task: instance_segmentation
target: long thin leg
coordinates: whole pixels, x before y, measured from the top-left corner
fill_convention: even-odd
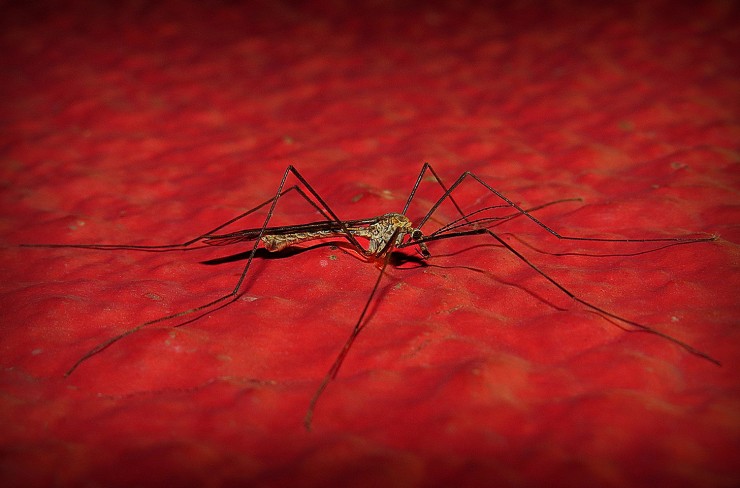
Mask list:
[[[217,232],[223,228],[244,218],[272,203],[292,191],[295,191],[325,217],[329,220],[332,220],[323,209],[311,200],[299,186],[293,185],[276,196],[271,198],[251,209],[221,224],[217,227],[188,240],[182,243],[157,245],[106,244],[87,244],[83,243],[67,244],[21,244],[21,247],[66,248],[77,248],[99,250],[125,250],[161,252],[181,251],[200,249],[203,247],[188,247]]]
[[[441,203],[445,199],[449,198],[461,216],[465,217],[465,214],[461,208],[454,199],[451,194],[451,192],[443,182],[431,165],[427,162],[423,163],[423,164],[415,183],[411,190],[401,213],[405,215],[417,191],[426,172],[431,173],[434,179],[443,190],[445,193],[439,200],[437,205],[432,208],[432,209],[418,225],[419,229],[421,227]]]
[[[127,330],[101,343],[79,358],[65,374],[67,376],[74,372],[82,363],[120,340],[150,325],[189,315],[209,308],[221,303],[220,309],[237,300],[240,296],[239,291],[246,277],[260,243],[260,239],[264,233],[274,213],[279,198],[286,193],[294,188],[313,206],[326,217],[330,216],[342,226],[348,239],[360,252],[364,252],[359,243],[347,229],[338,217],[298,171],[293,166],[289,166],[284,173],[274,197],[257,207],[234,218],[197,238],[193,239],[182,244],[149,247],[145,246],[134,246],[130,249],[140,250],[165,249],[187,246],[240,219],[260,208],[269,205],[267,215],[251,249],[248,259],[232,291],[220,297],[205,304],[183,311],[149,321]],[[316,200],[318,204],[314,202],[297,186],[284,190],[286,180],[292,173]],[[99,249],[114,249],[117,247],[96,247],[99,245],[82,245],[86,248]],[[74,245],[65,247],[79,247]]]
[[[383,263],[377,278],[360,315],[354,326],[352,331],[335,360],[311,399],[308,409],[304,418],[304,425],[307,430],[311,429],[314,412],[318,401],[328,386],[331,381],[335,379],[351,347],[358,336],[365,326],[364,320],[367,313],[380,285],[386,269],[390,260],[390,255],[395,245],[397,231],[387,242],[386,247],[379,254],[383,259]],[[401,213],[405,215],[417,191],[425,172],[428,170],[434,172],[426,162],[420,171]],[[450,200],[454,203],[460,213],[464,215],[450,195]],[[447,190],[441,181],[437,176],[437,180],[443,189]]]
[[[429,237],[453,233],[458,229],[468,228],[473,227],[477,228],[484,227],[489,229],[520,217],[526,215],[516,211],[507,215],[496,217],[486,217],[484,213],[494,209],[507,208],[511,208],[507,205],[503,204],[484,207],[466,214],[448,223],[426,236]],[[562,203],[578,201],[583,201],[579,198],[568,198],[554,201],[543,204],[527,209],[526,212],[529,213],[551,206]],[[475,217],[482,214],[484,217]]]
[[[455,207],[464,215],[455,222],[464,221],[468,224],[472,224],[473,230],[446,233],[449,228],[438,234],[432,233],[429,237],[423,238],[422,242],[486,233],[490,235],[510,252],[561,291],[572,299],[602,315],[623,322],[643,331],[656,335],[680,346],[692,354],[705,359],[717,365],[721,365],[718,360],[678,339],[650,327],[617,315],[582,299],[552,278],[495,233],[488,228],[476,228],[476,223],[468,218],[476,213],[467,214],[463,213],[458,204],[454,202]],[[543,223],[529,212],[512,201],[471,172],[465,172],[451,185],[433,206],[419,224],[419,228],[428,220],[445,199],[452,198],[452,192],[468,177],[472,178],[492,193],[497,196],[522,215],[530,219],[553,235],[560,239],[570,240],[604,242],[634,242],[638,243],[661,242],[669,242],[669,244],[646,252],[651,252],[675,245],[712,241],[717,239],[716,235],[700,238],[677,237],[673,238],[635,238],[621,239],[591,238],[561,235]],[[421,172],[428,167],[432,172],[442,188],[446,187],[426,162]],[[402,247],[411,243],[405,243]]]
[[[418,224],[417,228],[421,228],[426,223],[445,200],[450,199],[459,213],[461,217],[426,235],[419,242],[427,243],[436,240],[484,233],[483,228],[489,228],[520,216],[526,217],[559,239],[592,242],[618,242],[633,243],[667,242],[668,244],[644,251],[628,254],[591,254],[577,253],[578,255],[599,257],[616,255],[621,256],[637,255],[655,251],[678,245],[714,241],[719,237],[713,234],[706,237],[634,238],[595,238],[563,235],[557,232],[533,216],[531,212],[556,203],[571,201],[581,201],[577,198],[558,200],[526,210],[489,185],[476,175],[470,172],[464,172],[448,189],[438,175],[428,163],[424,163],[416,184],[412,190],[411,195],[404,208],[408,207],[425,172],[429,171],[437,182],[445,191]],[[501,208],[501,205],[494,205],[468,213],[464,212],[452,196],[455,189],[459,187],[468,176],[505,202],[505,206],[512,208],[517,213],[497,218],[482,218],[470,219],[477,214],[493,208]],[[415,245],[415,242],[407,242],[398,246],[399,248]],[[575,253],[550,253],[551,255],[560,256],[570,255]],[[466,227],[475,229],[471,230],[455,231]]]
[[[716,240],[717,236],[713,235],[702,238],[674,237],[675,238],[650,238],[646,239],[640,238],[625,239],[595,238],[564,235],[559,233],[545,224],[514,202],[473,173],[466,171],[451,185],[432,207],[422,220],[418,224],[418,228],[422,227],[445,200],[450,198],[455,189],[460,186],[467,177],[471,178],[526,217],[545,230],[559,239],[596,242],[663,242],[672,241],[703,242]],[[437,176],[437,180],[444,187]],[[429,166],[425,162],[425,167]]]
[[[690,353],[707,360],[721,367],[720,362],[707,354],[678,339],[650,327],[622,317],[595,305],[579,297],[545,273],[495,233],[490,230],[486,232],[502,245],[510,252],[553,285],[572,299],[581,304],[603,315],[630,325],[640,330],[645,331],[674,343],[678,345]]]
[[[319,399],[331,381],[335,379],[352,345],[359,334],[365,327],[364,319],[381,282],[389,262],[390,254],[386,252],[383,262],[383,264],[371,292],[366,301],[362,311],[350,335],[344,344],[342,349],[335,359],[334,362],[311,399],[308,409],[304,418],[304,425],[307,430],[311,430],[312,421],[316,405]]]

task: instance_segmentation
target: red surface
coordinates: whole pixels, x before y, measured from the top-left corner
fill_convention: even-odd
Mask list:
[[[114,7],[84,2],[6,8],[3,16],[2,323],[0,445],[3,486],[128,486],[250,485],[474,486],[486,481],[502,486],[730,486],[737,483],[740,442],[737,315],[738,131],[737,12],[730,1],[678,5],[668,1],[586,9],[566,4],[535,8],[523,1],[506,8],[372,3],[342,12],[331,1],[296,7],[265,2],[242,6],[173,2],[156,8],[133,2]],[[168,254],[18,248],[22,242],[99,242],[160,243],[182,241],[270,197],[287,163],[295,163],[343,218],[358,218],[400,209],[423,161],[430,161],[448,181],[469,169],[526,206],[564,197],[583,197],[584,204],[564,204],[539,212],[547,223],[569,235],[666,236],[695,232],[719,233],[720,241],[628,257],[557,257],[531,250],[617,252],[626,248],[607,246],[563,246],[532,225],[516,224],[511,242],[579,296],[688,342],[724,362],[719,368],[657,337],[624,331],[569,301],[489,239],[434,243],[428,268],[391,269],[369,323],[319,404],[312,433],[301,424],[309,400],[348,335],[377,273],[376,268],[325,246],[287,258],[256,261],[242,301],[184,327],[153,326],[114,345],[65,378],[62,373],[90,347],[136,324],[211,300],[232,287],[245,261],[206,266],[200,262],[230,254],[227,249]],[[312,218],[299,204],[285,202],[282,223]],[[409,215],[417,219],[437,193],[426,185]],[[469,210],[482,205],[480,188],[467,186],[460,199]]]

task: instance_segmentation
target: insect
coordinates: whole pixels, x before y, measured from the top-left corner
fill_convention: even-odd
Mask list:
[[[559,233],[539,220],[533,213],[547,206],[579,199],[565,199],[526,209],[516,203],[471,172],[464,172],[449,186],[445,185],[431,165],[424,163],[401,212],[354,220],[341,220],[296,168],[289,166],[283,174],[274,197],[204,233],[183,243],[159,245],[93,244],[26,244],[25,247],[74,248],[105,250],[165,251],[197,249],[208,246],[220,246],[252,243],[247,260],[233,289],[222,296],[199,306],[142,323],[102,342],[80,357],[64,375],[69,376],[86,361],[126,337],[150,325],[196,314],[195,318],[188,318],[188,323],[232,303],[245,293],[243,287],[260,246],[271,252],[278,252],[305,242],[330,239],[341,240],[363,259],[374,262],[379,269],[378,276],[348,337],[311,399],[304,420],[304,425],[310,430],[315,409],[322,394],[338,373],[347,354],[367,322],[366,317],[394,253],[405,248],[415,248],[423,261],[432,257],[427,244],[440,240],[477,235],[488,236],[569,298],[607,319],[618,321],[635,329],[650,333],[678,345],[690,353],[718,365],[719,361],[686,343],[654,328],[620,316],[580,297],[548,275],[492,229],[515,218],[527,219],[558,239],[565,241],[661,243],[660,247],[645,252],[655,251],[670,246],[717,240],[716,234],[698,237],[630,238],[623,239],[570,236]],[[280,199],[290,192],[296,192],[323,220],[303,224],[280,226],[269,226]],[[443,192],[415,227],[406,214],[425,176],[435,182]],[[455,198],[455,193],[465,181],[476,184],[499,203],[482,207],[466,213]],[[427,234],[422,229],[444,202],[451,203],[459,217]],[[224,228],[266,207],[267,211],[261,227],[221,233]],[[298,184],[286,186],[290,175],[297,179]],[[368,241],[365,247],[359,241]]]

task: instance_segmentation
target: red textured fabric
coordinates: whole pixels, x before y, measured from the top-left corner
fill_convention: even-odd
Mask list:
[[[511,2],[497,8],[474,2],[368,2],[345,8],[333,2],[222,2],[37,2],[32,6],[4,6],[2,33],[2,326],[0,442],[2,486],[481,486],[731,486],[738,482],[737,456],[740,440],[737,356],[738,131],[737,8],[730,2],[622,2],[593,8],[567,2]],[[468,169],[527,207],[570,196],[584,199],[540,210],[536,216],[564,234],[605,237],[658,237],[715,232],[720,240],[636,255],[650,246],[559,242],[530,222],[512,222],[505,238],[552,277],[588,301],[685,341],[723,362],[721,368],[651,334],[631,333],[576,304],[488,237],[433,242],[427,267],[407,263],[388,270],[364,330],[318,404],[310,433],[301,426],[309,401],[354,325],[379,269],[327,245],[278,259],[256,258],[238,302],[179,328],[172,321],[153,325],[107,348],[65,379],[63,373],[94,345],[145,321],[200,305],[232,290],[245,263],[243,255],[212,263],[248,250],[248,246],[165,253],[20,248],[19,243],[117,242],[147,244],[182,242],[272,197],[287,164],[295,164],[342,218],[360,218],[401,210],[423,161],[430,161],[448,183]],[[295,198],[279,205],[275,225],[317,219]],[[466,211],[498,202],[479,186],[465,184],[458,197]],[[420,218],[441,191],[425,179],[408,215]],[[455,217],[454,208],[445,206],[429,228]],[[263,214],[244,222],[244,227],[260,225]]]

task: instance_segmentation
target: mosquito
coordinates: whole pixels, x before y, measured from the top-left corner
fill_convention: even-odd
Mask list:
[[[647,238],[610,238],[584,237],[561,234],[538,219],[532,213],[547,206],[580,199],[564,199],[525,209],[470,171],[463,173],[448,187],[429,163],[424,163],[401,212],[354,220],[342,220],[294,166],[287,166],[274,197],[198,236],[180,244],[148,245],[104,244],[23,244],[29,247],[148,251],[152,252],[187,251],[208,247],[252,243],[246,262],[232,291],[199,306],[144,322],[100,343],[81,356],[65,373],[65,377],[70,375],[87,360],[130,335],[154,324],[193,315],[174,327],[182,326],[229,305],[244,295],[249,271],[259,249],[263,248],[270,252],[277,252],[316,240],[341,239],[362,259],[376,263],[379,273],[350,334],[310,400],[304,419],[304,426],[310,430],[317,403],[331,381],[335,379],[354,342],[367,324],[367,313],[379,289],[392,255],[399,250],[414,247],[423,261],[433,257],[426,244],[445,239],[482,235],[491,238],[567,297],[603,317],[628,325],[631,329],[647,332],[677,345],[691,354],[720,366],[720,361],[667,333],[616,314],[580,297],[547,274],[493,230],[498,225],[516,218],[526,218],[561,241],[660,243],[659,247],[644,252],[653,252],[670,246],[715,241],[718,235]],[[321,221],[285,226],[270,226],[278,201],[290,192],[295,192],[323,217]],[[406,214],[426,175],[444,191],[415,227]],[[452,195],[463,183],[468,181],[478,185],[501,202],[466,213]],[[422,228],[445,202],[451,203],[460,217],[425,235]],[[261,226],[227,233],[220,233],[224,228],[266,207],[266,216]],[[485,212],[504,209],[505,215],[491,216]],[[285,185],[291,175],[299,182],[292,186]],[[361,245],[359,238],[368,242],[365,246]]]

